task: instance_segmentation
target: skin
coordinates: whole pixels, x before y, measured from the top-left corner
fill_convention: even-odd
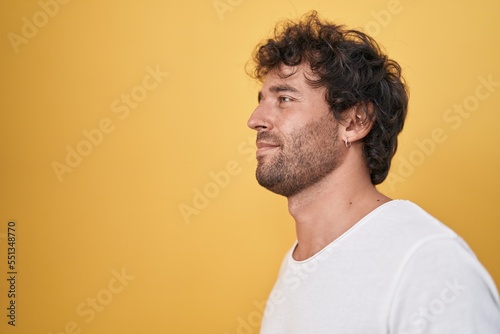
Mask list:
[[[345,116],[341,122],[333,117],[326,102],[324,87],[314,88],[308,84],[306,78],[314,79],[315,75],[310,71],[308,64],[302,64],[293,68],[284,65],[268,74],[259,93],[259,104],[248,120],[248,126],[257,131],[257,178],[261,184],[270,190],[287,197],[289,211],[296,223],[297,245],[293,253],[293,258],[298,261],[305,260],[321,250],[353,226],[362,218],[379,206],[392,200],[379,192],[371,182],[369,173],[363,154],[362,140],[369,132],[373,124],[366,116],[366,109],[354,107],[344,112]],[[344,141],[347,137],[351,145],[348,149]]]

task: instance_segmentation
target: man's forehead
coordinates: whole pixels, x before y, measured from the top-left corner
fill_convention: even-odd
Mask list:
[[[282,64],[272,70],[268,73],[268,77],[270,75],[282,78],[290,78],[299,77],[299,74],[302,74],[302,76],[312,77],[316,76],[312,71],[308,63],[302,63],[295,66],[290,66]]]
[[[271,70],[269,74],[272,75],[286,78],[294,76],[297,72],[302,72],[303,70],[303,66],[290,66],[282,64],[281,65]]]
[[[274,92],[278,92],[282,90],[295,91],[299,91],[301,87],[307,86],[310,88],[308,81],[312,79],[314,80],[318,78],[318,76],[312,72],[308,64],[302,64],[295,66],[288,66],[283,64],[278,67],[271,70],[266,76],[263,83],[262,90],[266,90]]]

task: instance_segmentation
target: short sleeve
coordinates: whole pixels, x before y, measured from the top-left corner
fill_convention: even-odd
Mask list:
[[[389,333],[406,334],[424,333],[428,334],[461,333],[500,334],[500,311],[498,291],[493,281],[488,273],[465,243],[458,237],[436,237],[423,241],[411,249],[401,266],[399,273],[395,279],[388,321]]]

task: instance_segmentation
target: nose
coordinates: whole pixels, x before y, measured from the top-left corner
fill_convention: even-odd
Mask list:
[[[247,126],[252,129],[257,131],[260,132],[264,130],[269,130],[272,128],[272,124],[267,111],[266,113],[264,106],[260,103],[251,115],[247,122]]]

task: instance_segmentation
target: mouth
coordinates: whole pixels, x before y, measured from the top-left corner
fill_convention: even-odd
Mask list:
[[[268,142],[261,141],[257,141],[256,143],[257,149],[257,155],[260,155],[264,153],[280,147],[280,145]]]

